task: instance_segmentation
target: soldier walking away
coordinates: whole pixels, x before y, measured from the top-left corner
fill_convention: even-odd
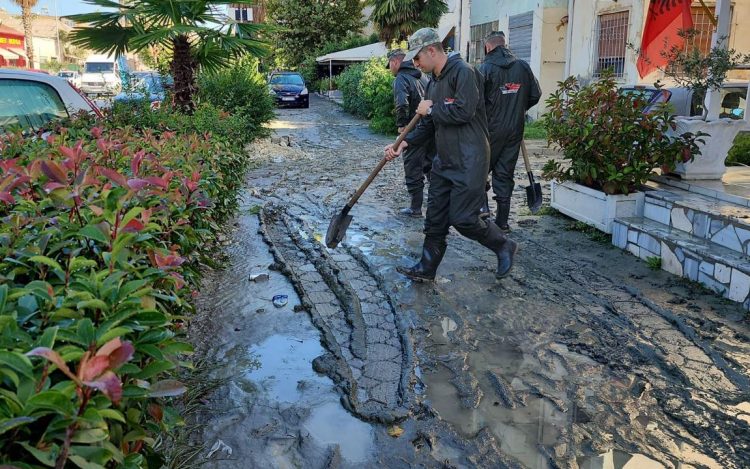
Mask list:
[[[415,68],[412,61],[404,60],[405,52],[400,49],[395,49],[388,54],[388,68],[395,77],[393,84],[393,89],[397,126],[400,133],[415,115],[417,107],[424,97],[424,93],[429,80],[421,71]],[[426,146],[412,146],[405,150],[403,158],[404,162],[405,182],[411,201],[410,206],[399,210],[402,215],[417,217],[421,217],[424,193],[425,180],[428,179],[434,153],[430,144]]]
[[[492,175],[492,187],[497,205],[497,211],[495,224],[505,232],[511,231],[508,222],[512,193],[515,185],[514,174],[524,133],[526,113],[529,109],[538,103],[541,97],[541,90],[537,80],[526,62],[515,57],[507,47],[504,32],[495,31],[488,34],[484,41],[486,56],[479,69],[485,79],[484,96],[490,139],[491,156],[490,161],[490,168]],[[485,207],[482,212],[490,213],[485,194]]]
[[[518,244],[507,238],[496,225],[480,219],[479,214],[486,193],[485,184],[489,168],[489,144],[483,93],[484,83],[482,75],[458,55],[447,57],[436,29],[422,28],[409,38],[409,50],[404,60],[413,59],[414,64],[425,73],[431,73],[433,77],[426,90],[426,98],[415,111],[423,117],[419,124],[408,136],[398,149],[386,148],[386,158],[393,159],[400,155],[404,149],[414,145],[423,145],[434,142],[437,155],[434,159],[430,179],[422,256],[419,262],[411,268],[399,268],[400,272],[415,280],[433,280],[447,247],[446,238],[452,225],[462,234],[495,252],[498,261],[496,275],[500,279],[510,272]]]

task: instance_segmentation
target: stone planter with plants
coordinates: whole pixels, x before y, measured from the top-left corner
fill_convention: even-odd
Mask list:
[[[562,150],[564,161],[550,160],[544,165],[544,177],[553,180],[551,207],[610,234],[614,218],[642,216],[643,194],[638,192],[656,168],[673,171],[677,164],[692,160],[700,152],[699,147],[703,134],[690,132],[674,135],[676,127],[675,118],[664,105],[644,114],[647,103],[639,94],[626,95],[618,92],[617,84],[611,73],[605,72],[601,79],[586,86],[581,86],[577,79],[572,77],[561,83],[557,91],[547,99],[548,112],[543,119],[549,142]]]

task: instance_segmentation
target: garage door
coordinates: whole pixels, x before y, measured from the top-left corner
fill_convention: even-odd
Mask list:
[[[533,10],[526,13],[509,17],[509,47],[514,54],[520,59],[528,63],[531,59],[531,51],[533,20]]]

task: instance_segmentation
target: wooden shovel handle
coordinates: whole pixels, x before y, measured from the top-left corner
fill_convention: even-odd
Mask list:
[[[521,145],[521,150],[523,157],[527,173],[531,173],[531,167],[525,142],[526,141],[522,140]]]
[[[368,177],[350,199],[346,206],[350,209],[356,204],[359,199],[369,186],[388,161],[384,156],[372,171]],[[400,134],[392,147],[395,151],[399,147],[409,133],[414,129],[421,118],[421,115],[416,114]]]

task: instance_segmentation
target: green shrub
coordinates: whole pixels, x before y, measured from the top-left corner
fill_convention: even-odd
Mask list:
[[[727,160],[727,165],[750,165],[750,132],[742,132],[737,135],[729,152]]]
[[[698,144],[705,134],[685,133],[675,137],[671,133],[676,126],[674,117],[664,105],[647,114],[642,112],[646,104],[642,96],[619,94],[616,82],[611,71],[606,71],[600,79],[587,86],[581,86],[576,78],[572,77],[560,83],[559,87],[546,101],[548,112],[543,119],[549,140],[562,150],[565,163],[550,159],[545,165],[543,175],[546,179],[571,180],[602,191],[608,194],[626,194],[638,189],[651,175],[654,169],[673,170],[677,163],[691,160],[701,153]]]
[[[354,115],[371,120],[370,126],[375,132],[391,134],[396,132],[396,128],[392,84],[394,79],[389,70],[385,68],[385,58],[374,58],[365,63],[353,65],[349,67],[337,77],[337,84],[342,93],[344,110]]]
[[[202,73],[198,79],[198,103],[208,104],[226,112],[240,120],[243,126],[244,135],[241,141],[249,142],[265,132],[264,125],[274,118],[274,103],[267,86],[265,79],[258,71],[258,64],[257,59],[246,58],[240,60],[231,68],[212,73]]]
[[[319,79],[317,72],[318,66],[316,58],[331,53],[367,45],[375,43],[379,41],[377,34],[374,33],[369,36],[349,36],[341,40],[328,42],[307,56],[303,60],[299,70],[305,80],[312,83]]]
[[[342,103],[344,110],[358,117],[367,118],[370,116],[371,110],[369,103],[361,92],[360,87],[365,72],[366,64],[355,64],[350,66],[336,77],[337,88],[342,92],[343,103]]]
[[[528,140],[542,140],[547,139],[547,132],[544,126],[543,120],[537,120],[526,124],[524,132],[524,138]]]
[[[0,466],[25,468],[45,466],[72,467],[162,467],[164,457],[156,450],[158,438],[184,424],[177,408],[186,386],[175,380],[178,370],[191,365],[185,361],[192,348],[183,340],[185,327],[200,280],[199,264],[209,262],[210,247],[223,222],[232,214],[249,160],[232,139],[248,124],[204,102],[191,117],[171,111],[168,107],[153,111],[143,104],[115,108],[106,119],[81,118],[59,125],[46,139],[29,137],[20,132],[0,135],[0,297]]]

